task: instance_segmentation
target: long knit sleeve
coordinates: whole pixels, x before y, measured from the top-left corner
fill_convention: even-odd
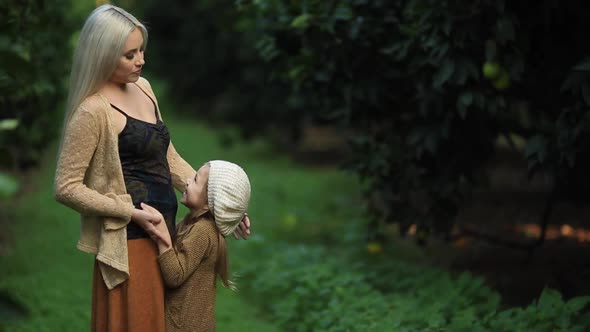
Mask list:
[[[83,181],[88,168],[100,139],[99,121],[96,117],[96,112],[80,107],[75,113],[67,125],[64,135],[57,166],[54,185],[54,193],[56,200],[84,215],[91,216],[101,216],[119,218],[126,221],[130,221],[134,207],[126,195],[120,195],[113,193],[100,193],[87,187]]]
[[[171,288],[175,288],[180,286],[190,277],[200,264],[211,252],[211,239],[207,232],[205,222],[197,222],[189,231],[189,233],[176,243],[173,249],[167,250],[158,257],[165,285]]]
[[[196,172],[177,152],[174,147],[172,143],[170,143],[167,154],[167,158],[169,163],[170,169],[174,186],[177,190],[182,191],[186,188],[186,179],[194,177]]]

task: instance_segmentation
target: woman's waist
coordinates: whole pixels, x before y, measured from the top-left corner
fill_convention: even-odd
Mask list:
[[[138,181],[126,181],[127,193],[131,196],[133,204],[138,208],[140,203],[145,203],[157,208],[162,207],[160,208],[170,207],[176,209],[177,205],[177,199],[172,185],[169,185],[157,183],[149,183]]]
[[[123,170],[123,178],[126,184],[130,182],[134,182],[143,183],[147,185],[161,186],[166,187],[164,186],[172,187],[173,185],[172,179],[170,173],[164,174],[157,172],[146,171],[130,170]]]

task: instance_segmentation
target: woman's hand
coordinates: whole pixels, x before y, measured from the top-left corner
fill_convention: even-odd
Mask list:
[[[132,215],[132,221],[134,222],[144,229],[152,239],[157,239],[163,242],[169,246],[171,245],[170,235],[163,234],[161,228],[156,227],[159,225],[163,225],[165,229],[166,227],[163,216],[154,208],[142,203],[142,209],[135,209]],[[146,206],[152,209],[145,209],[145,205]]]
[[[250,220],[247,213],[246,213],[241,221],[239,225],[233,233],[233,237],[238,241],[240,237],[244,239],[245,240],[247,240],[249,235],[250,235]]]
[[[157,242],[160,254],[172,247],[171,237],[163,216],[158,210],[145,203],[140,203],[143,211],[150,213],[158,218],[159,220],[156,224],[152,223],[150,228],[148,224],[150,231],[146,230],[152,239]]]

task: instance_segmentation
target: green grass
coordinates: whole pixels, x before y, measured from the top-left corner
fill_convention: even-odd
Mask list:
[[[230,148],[219,145],[218,134],[195,120],[170,114],[170,106],[161,105],[176,147],[183,157],[197,168],[206,161],[212,159],[224,159],[236,162],[243,166],[251,179],[253,193],[249,213],[252,218],[252,238],[248,241],[230,241],[230,258],[233,271],[239,273],[240,266],[255,264],[264,269],[265,258],[250,250],[251,243],[294,242],[337,242],[342,235],[343,223],[360,216],[357,181],[351,176],[332,169],[310,169],[295,165],[286,156],[275,153],[265,142],[237,143]],[[89,324],[93,256],[78,251],[75,247],[79,232],[79,217],[77,213],[55,202],[52,195],[52,186],[56,151],[49,151],[42,169],[24,181],[25,193],[10,207],[9,220],[3,224],[9,235],[8,250],[0,256],[0,291],[6,292],[16,301],[24,305],[28,312],[27,317],[20,319],[0,305],[0,331],[3,327],[9,331],[85,331]],[[265,301],[258,298],[250,298],[241,292],[232,292],[219,287],[217,302],[217,322],[219,331],[279,331],[277,327],[259,312],[255,304]],[[187,210],[181,206],[178,215],[182,216]],[[249,281],[240,279],[239,283],[244,284]]]

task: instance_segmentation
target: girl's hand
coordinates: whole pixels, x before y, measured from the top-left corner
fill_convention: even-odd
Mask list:
[[[157,224],[161,222],[160,216],[154,214],[149,211],[144,210],[136,208],[133,213],[131,219],[134,222],[140,226],[145,230],[149,223],[149,225]]]
[[[233,237],[238,241],[240,237],[244,239],[245,240],[247,240],[249,235],[250,235],[250,220],[247,213],[246,213],[241,221],[239,225],[233,233]]]

